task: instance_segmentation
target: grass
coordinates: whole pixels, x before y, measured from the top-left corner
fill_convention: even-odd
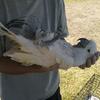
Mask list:
[[[70,35],[66,38],[66,40],[73,44],[77,41],[78,38],[83,37],[90,39],[91,39],[95,40],[97,44],[98,50],[100,50],[100,18],[100,1],[98,0],[89,0],[85,1],[81,0],[70,0],[71,2],[66,4],[68,5],[66,6],[65,6],[67,10],[66,11],[68,23],[68,27]],[[71,68],[66,71],[62,70],[60,70],[61,84],[60,82],[62,97],[63,95],[63,100],[72,100],[73,98],[80,90],[91,76],[95,73],[100,75],[100,58],[96,63],[96,64],[91,67],[84,70],[78,68]],[[65,0],[66,3],[66,1],[68,2],[69,0]],[[78,2],[78,1],[82,1],[83,2]],[[72,2],[74,1],[76,1],[77,2]]]

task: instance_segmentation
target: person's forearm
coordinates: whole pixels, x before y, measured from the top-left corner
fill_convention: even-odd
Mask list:
[[[39,72],[40,73],[45,72],[56,69],[58,66],[59,65],[55,65],[49,68],[44,68],[40,66],[38,66],[36,65],[27,67],[20,64],[14,61],[13,61],[9,58],[4,57],[0,57],[0,71],[1,73],[12,74],[23,74],[28,73]]]
[[[27,73],[32,71],[28,69],[30,68],[29,67],[25,67],[20,64],[16,62],[11,60],[11,59],[3,57],[1,57],[0,60],[0,71],[1,73],[12,74],[22,74]]]

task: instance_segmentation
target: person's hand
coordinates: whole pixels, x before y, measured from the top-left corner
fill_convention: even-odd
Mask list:
[[[97,52],[87,59],[86,63],[82,65],[81,65],[78,67],[82,69],[91,67],[91,65],[95,64],[98,59],[99,59],[100,55],[100,51],[97,51]]]
[[[37,65],[33,65],[27,68],[30,69],[30,72],[36,72],[40,73],[47,72],[54,70],[57,70],[59,68],[59,64],[56,64],[52,66],[46,68],[46,67],[39,66]]]

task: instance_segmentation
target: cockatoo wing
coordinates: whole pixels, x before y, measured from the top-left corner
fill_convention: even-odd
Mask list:
[[[49,52],[48,48],[42,47],[39,46],[34,44],[32,40],[27,39],[20,35],[17,35],[10,31],[3,25],[0,23],[0,34],[7,36],[9,39],[18,44],[17,48],[16,46],[10,49],[8,52],[4,53],[4,56],[8,56],[12,58],[11,59],[16,61],[22,63],[22,64],[27,66],[35,64],[44,66],[45,67],[51,66],[55,64],[56,64],[55,55],[53,53]]]
[[[34,64],[43,66],[44,67],[49,67],[55,64],[56,64],[56,59],[54,58],[56,58],[54,54],[48,51],[48,49],[44,48],[40,48],[39,50],[39,47],[36,51],[36,48],[34,48],[35,50],[34,51],[29,53],[28,52],[24,52],[16,49],[11,48],[13,49],[9,49],[11,50],[5,53],[4,52],[4,56],[8,56],[12,58],[11,59],[22,64],[22,65],[27,66],[34,65]]]

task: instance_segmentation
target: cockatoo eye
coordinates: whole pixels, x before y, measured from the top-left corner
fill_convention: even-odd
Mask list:
[[[90,49],[86,50],[90,53]]]

